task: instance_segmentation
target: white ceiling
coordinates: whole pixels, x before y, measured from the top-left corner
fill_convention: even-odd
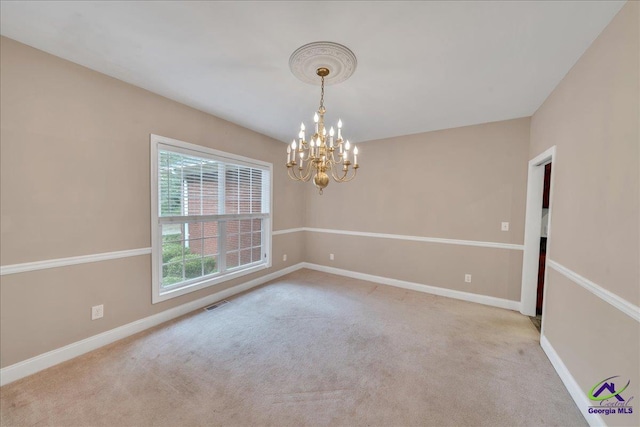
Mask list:
[[[342,118],[346,137],[356,142],[532,115],[625,2],[611,1],[378,2],[366,1],[344,2],[247,2],[132,1],[128,2],[65,1],[53,2],[0,2],[0,31],[3,35],[286,142],[295,136],[303,119],[308,127],[319,102],[319,88],[297,80],[288,69],[288,57],[299,46],[314,41],[329,40],[348,46],[358,57],[358,68],[348,81],[326,89],[327,120],[331,124]]]

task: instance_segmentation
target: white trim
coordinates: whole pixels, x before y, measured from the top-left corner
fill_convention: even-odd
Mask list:
[[[306,231],[322,233],[338,234],[356,236],[380,238],[400,240],[447,244],[482,247],[506,249],[519,250],[524,250],[524,245],[515,244],[492,242],[453,239],[417,236],[381,233],[363,232],[331,229],[313,228],[305,227],[304,230]]]
[[[151,254],[151,247],[102,253],[87,255],[47,260],[0,266],[0,275],[6,275],[59,267],[88,263],[137,256]]]
[[[305,231],[305,228],[303,227],[299,227],[301,228],[282,229],[282,230],[273,231],[272,234],[273,235],[280,235],[299,232]]]
[[[640,323],[640,307],[628,301],[580,275],[555,261],[548,259],[547,261],[547,265],[590,292]]]
[[[295,228],[280,230],[273,233],[274,235],[305,231],[310,232],[335,234],[364,237],[382,238],[389,239],[411,241],[448,244],[468,246],[481,247],[516,250],[524,250],[524,245],[505,243],[480,241],[452,239],[431,237],[405,235],[382,233],[365,232],[344,230],[306,227]]]
[[[13,382],[17,380],[91,351],[175,318],[252,288],[302,268],[299,263],[230,288],[214,293],[202,298],[116,328],[51,351],[42,354],[4,368],[0,370],[0,386]]]
[[[556,170],[556,146],[553,146],[529,161],[526,200],[526,210],[521,287],[521,313],[530,316],[536,316],[537,289],[541,230],[541,219],[544,185],[544,165],[550,162],[554,164],[551,174],[550,201],[548,216],[549,222],[547,236],[550,240],[551,234],[552,204],[554,168]],[[544,308],[543,310],[543,324],[544,322]]]
[[[182,282],[182,286],[172,289],[168,289],[162,293],[153,300],[153,304],[168,300],[178,296],[183,295],[202,289],[220,284],[224,282],[268,269],[267,265],[260,263],[261,264],[251,266],[251,264],[233,268],[228,270],[224,275],[215,276],[203,279],[202,277]]]
[[[267,233],[263,233],[264,240],[263,241],[263,250],[266,251],[267,256],[266,265],[268,268],[272,268],[273,248],[272,242],[273,230],[273,198],[274,194],[273,185],[274,180],[273,169],[273,164],[268,162],[269,176],[269,192],[268,196],[269,216],[266,222]],[[263,202],[262,206],[264,206],[265,190],[263,186],[262,199],[263,197]]]
[[[154,134],[150,134],[150,139],[164,145],[169,145],[177,151],[188,155],[192,155],[191,151],[195,151],[201,153],[206,156],[213,156],[225,159],[234,164],[253,167],[258,166],[266,168],[272,168],[272,163],[218,150],[209,147],[198,145],[175,139]]]
[[[523,250],[524,245],[490,242],[460,240],[426,237],[352,231],[302,227],[285,229],[271,232],[273,236],[306,231],[311,232],[326,233],[400,240],[450,244],[480,247],[498,248],[503,249]],[[15,274],[25,272],[73,265],[150,254],[153,250],[150,248],[144,248],[136,249],[63,258],[9,265],[0,267],[0,275]],[[269,256],[269,264],[264,268],[269,268],[272,264]],[[270,247],[271,242],[266,246]]]
[[[457,299],[516,311],[520,310],[520,302],[489,296],[464,292],[450,289],[411,282],[396,279],[373,275],[310,263],[304,262],[301,267],[314,270],[373,282],[396,287]]]
[[[211,221],[226,220],[259,219],[265,219],[269,218],[269,214],[217,214],[213,215],[193,215],[162,217],[158,217],[158,224],[180,224],[186,222]]]
[[[590,426],[607,426],[603,419],[599,414],[589,414],[587,409],[590,405],[589,400],[555,350],[545,336],[541,334],[540,341],[541,346],[561,380],[577,406],[580,412],[584,417]]]

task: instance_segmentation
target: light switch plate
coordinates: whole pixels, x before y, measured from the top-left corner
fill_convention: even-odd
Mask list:
[[[502,222],[501,225],[501,230],[504,231],[509,231],[509,222]]]

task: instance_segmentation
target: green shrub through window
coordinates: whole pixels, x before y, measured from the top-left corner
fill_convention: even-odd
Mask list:
[[[157,176],[154,186],[156,190],[153,199],[157,209],[152,219],[157,225],[154,241],[154,302],[166,293],[177,295],[175,291],[183,288],[217,283],[230,274],[237,275],[252,268],[270,264],[268,252],[270,248],[270,185],[271,165],[164,138],[155,136],[156,142],[152,149]]]

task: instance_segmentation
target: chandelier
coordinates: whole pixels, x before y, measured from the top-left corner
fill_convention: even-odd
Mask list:
[[[336,70],[334,83],[346,80],[353,72],[356,64],[355,55],[347,48],[339,44],[327,42],[316,42],[301,47],[294,52],[290,59],[290,66],[294,74],[302,80],[309,82],[310,68],[317,66],[315,73],[320,79],[321,90],[319,107],[314,116],[314,130],[308,141],[306,137],[306,128],[303,122],[297,138],[287,148],[287,171],[290,179],[307,182],[313,177],[313,182],[319,190],[319,194],[323,195],[323,190],[329,183],[330,177],[337,182],[347,182],[355,178],[359,166],[358,161],[358,148],[343,137],[342,132],[342,120],[337,121],[337,133],[332,125],[327,132],[324,116],[326,111],[324,104],[324,93],[325,79],[331,74],[330,67]]]

